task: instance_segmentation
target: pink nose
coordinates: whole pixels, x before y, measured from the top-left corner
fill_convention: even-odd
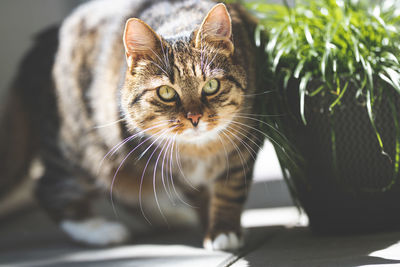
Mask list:
[[[188,112],[187,117],[187,118],[192,122],[193,126],[197,126],[201,117],[202,117],[202,114],[198,113],[196,113]]]

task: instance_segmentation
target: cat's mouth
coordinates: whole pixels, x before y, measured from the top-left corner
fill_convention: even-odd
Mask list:
[[[199,123],[196,127],[189,127],[183,131],[182,131],[181,135],[184,136],[193,136],[197,137],[207,133],[209,130],[205,122],[201,122],[203,123]]]
[[[219,139],[222,131],[226,128],[226,124],[211,125],[206,122],[201,122],[195,127],[190,127],[182,131],[177,137],[178,140],[182,142],[200,144]]]

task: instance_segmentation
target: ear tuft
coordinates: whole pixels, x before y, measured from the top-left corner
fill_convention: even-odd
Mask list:
[[[160,47],[161,41],[160,37],[153,31],[151,27],[141,20],[136,18],[130,18],[126,23],[125,29],[123,37],[128,66],[131,68],[136,61],[140,58],[146,56],[151,56]]]
[[[219,3],[212,8],[208,13],[206,17],[203,21],[197,33],[195,42],[196,47],[201,47],[201,43],[205,41],[212,44],[224,49],[227,53],[233,53],[232,31],[232,27],[231,18],[225,5],[221,3]]]

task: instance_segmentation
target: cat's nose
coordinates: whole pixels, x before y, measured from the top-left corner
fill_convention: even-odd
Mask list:
[[[202,116],[202,114],[200,113],[196,113],[188,112],[187,115],[187,117],[195,127],[198,125],[199,121]]]

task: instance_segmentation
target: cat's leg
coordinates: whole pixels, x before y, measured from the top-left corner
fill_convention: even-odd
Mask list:
[[[96,216],[91,212],[90,205],[90,198],[94,195],[93,186],[90,182],[82,178],[67,171],[62,167],[51,164],[47,164],[45,173],[40,179],[37,185],[36,192],[36,196],[42,206],[53,220],[58,223],[62,230],[74,241],[90,245],[102,246],[122,243],[128,240],[130,236],[128,229],[122,224],[115,222],[111,222]]]
[[[204,247],[209,250],[238,250],[243,244],[241,229],[241,213],[247,196],[247,192],[250,182],[251,172],[248,168],[243,169],[240,165],[240,167],[231,169],[228,178],[224,175],[215,180],[212,189],[209,210],[209,223],[207,233],[204,240]],[[247,171],[245,180],[244,174]]]
[[[204,187],[199,187],[197,191],[191,190],[187,191],[186,190],[185,195],[188,199],[190,203],[195,209],[198,218],[204,231],[208,230],[209,216],[209,204],[210,196],[208,188]]]

